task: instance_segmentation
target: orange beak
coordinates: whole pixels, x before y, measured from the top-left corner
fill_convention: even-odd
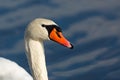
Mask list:
[[[54,28],[51,32],[49,36],[51,40],[52,40],[62,45],[71,49],[73,48],[72,44],[62,35],[62,32],[59,32]]]

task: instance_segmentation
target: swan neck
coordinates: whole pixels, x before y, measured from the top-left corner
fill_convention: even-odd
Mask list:
[[[26,53],[28,60],[29,64],[33,77],[34,80],[48,80],[47,71],[45,57],[44,50],[43,41],[36,41],[31,39],[27,39],[26,41],[25,39],[26,49],[27,53]]]

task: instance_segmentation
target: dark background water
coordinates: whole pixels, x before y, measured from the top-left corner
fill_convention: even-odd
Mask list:
[[[24,68],[29,72],[29,68],[27,62],[26,56],[24,50],[24,31],[28,23],[34,19],[39,17],[48,18],[54,20],[63,30],[63,32],[68,39],[72,42],[74,46],[74,50],[70,50],[50,41],[46,42],[45,43],[47,66],[49,74],[49,79],[52,80],[120,80],[120,0],[4,0],[0,1],[0,56],[3,57],[7,58],[14,61]]]

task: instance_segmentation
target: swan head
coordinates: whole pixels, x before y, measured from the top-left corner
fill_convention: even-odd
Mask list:
[[[42,41],[47,40],[51,40],[56,42],[62,45],[71,49],[73,48],[72,44],[62,35],[62,31],[60,27],[53,21],[48,19],[38,18],[34,20],[28,25],[28,26],[25,32],[25,38],[30,38],[34,40]]]

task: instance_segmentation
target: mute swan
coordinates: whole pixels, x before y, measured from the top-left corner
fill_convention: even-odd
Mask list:
[[[26,29],[24,38],[25,40],[25,45],[26,53],[28,61],[33,78],[22,68],[15,63],[11,61],[4,58],[0,58],[0,80],[48,80],[48,76],[46,67],[44,51],[43,41],[46,40],[51,40],[56,42],[64,46],[72,49],[73,47],[71,43],[62,35],[62,31],[61,30],[56,23],[51,20],[48,19],[38,18],[34,20],[28,25],[28,27]]]

